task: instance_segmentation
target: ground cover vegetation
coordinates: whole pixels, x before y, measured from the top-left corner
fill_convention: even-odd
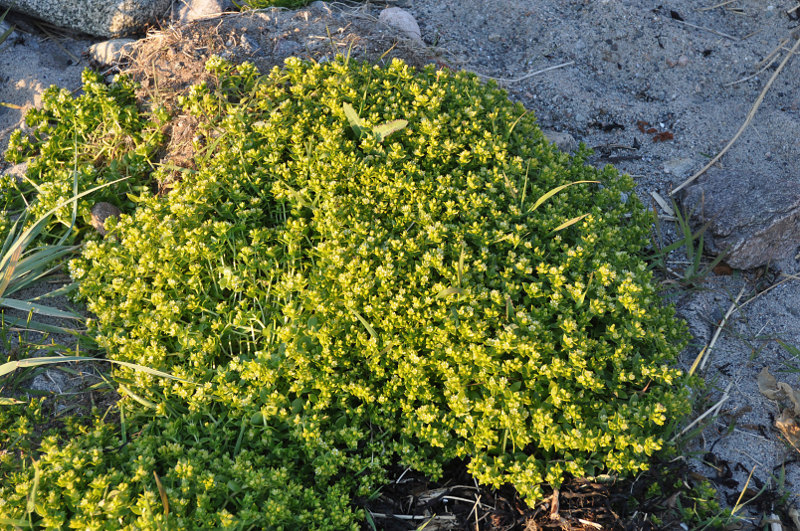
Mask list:
[[[180,105],[198,121],[191,167],[158,164],[165,112],[135,105],[132,85],[122,77],[109,86],[87,72],[83,95],[76,98],[54,89],[45,94],[43,109],[28,115],[29,132],[13,136],[7,158],[30,163],[26,183],[2,182],[7,205],[19,204],[19,197],[45,211],[95,185],[125,179],[78,201],[77,225],[68,237],[82,249],[68,268],[90,313],[89,334],[107,358],[152,369],[148,372],[116,364],[112,373],[122,399],[111,409],[42,429],[42,399],[0,408],[0,520],[22,527],[125,528],[358,528],[365,517],[362,503],[386,484],[389,466],[401,464],[437,479],[447,464],[461,458],[477,481],[492,486],[513,485],[529,503],[542,499],[546,483],[557,488],[565,478],[643,471],[671,428],[690,408],[684,376],[670,365],[685,342],[686,328],[661,301],[641,253],[647,244],[651,218],[632,192],[632,179],[612,169],[585,166],[585,150],[570,158],[548,143],[529,112],[471,74],[430,69],[415,71],[396,59],[387,68],[338,60],[318,65],[293,59],[264,76],[249,64],[234,66],[216,57],[207,64],[214,81],[194,86]],[[115,203],[126,213],[107,222],[105,239],[87,229],[90,205],[99,200]],[[67,218],[54,217],[44,237],[62,238]],[[164,371],[180,379],[157,377],[151,370]]]

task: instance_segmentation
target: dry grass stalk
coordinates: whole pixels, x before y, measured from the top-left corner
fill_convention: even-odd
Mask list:
[[[720,152],[708,163],[700,170],[681,184],[681,185],[671,191],[669,195],[674,194],[688,185],[699,177],[720,160],[721,158],[739,138],[749,125],[768,91],[789,60],[800,47],[800,36],[792,48],[786,55],[765,86],[751,109],[745,121],[736,134]]]
[[[705,355],[700,365],[700,369],[701,371],[705,369],[711,351],[714,347],[722,331],[726,325],[728,320],[735,310],[739,307],[738,305],[739,301],[743,295],[746,288],[744,285],[721,321],[718,325],[712,338],[708,346],[705,350]]]
[[[568,66],[573,65],[576,61],[570,61],[542,69],[529,73],[517,78],[499,78],[477,73],[476,73],[479,77],[496,81],[502,83],[515,83],[534,77],[543,73]]]

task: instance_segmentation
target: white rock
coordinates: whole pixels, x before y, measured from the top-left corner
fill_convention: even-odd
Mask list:
[[[91,60],[101,65],[111,65],[117,63],[120,59],[122,55],[130,50],[130,45],[136,40],[129,38],[120,38],[101,42],[91,45],[87,50],[87,54]]]
[[[421,32],[418,24],[413,16],[407,11],[403,9],[395,7],[392,7],[381,10],[378,21],[405,34],[405,36],[420,44],[424,45],[421,36]]]
[[[182,0],[175,3],[173,7],[173,17],[176,22],[181,23],[186,23],[211,17],[218,14],[231,10],[232,6],[232,2],[225,0]]]

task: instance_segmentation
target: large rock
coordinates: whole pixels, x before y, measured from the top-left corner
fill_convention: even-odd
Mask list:
[[[118,37],[140,32],[144,26],[167,14],[173,0],[7,0],[3,0],[3,5],[20,12],[39,18],[55,25],[103,37]]]
[[[682,198],[684,211],[690,214],[695,228],[708,224],[704,238],[708,250],[715,254],[728,251],[726,262],[732,267],[739,269],[750,269],[783,260],[792,256],[800,245],[800,176],[788,179],[777,172],[758,174],[728,170],[705,174],[700,180],[686,188]]]

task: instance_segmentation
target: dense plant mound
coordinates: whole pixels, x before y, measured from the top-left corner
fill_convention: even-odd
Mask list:
[[[649,227],[649,216],[631,192],[632,181],[609,167],[601,171],[584,165],[584,152],[571,159],[547,143],[531,115],[492,85],[484,85],[470,74],[427,69],[418,73],[396,60],[387,68],[346,63],[307,64],[294,59],[263,77],[249,64],[236,67],[212,58],[216,84],[196,86],[182,104],[198,121],[195,163],[166,195],[139,194],[135,213],[121,218],[104,241],[90,241],[70,268],[95,319],[91,329],[109,357],[153,367],[196,382],[196,386],[122,368],[114,371],[122,394],[120,427],[103,421],[77,430],[67,445],[48,438],[36,465],[39,496],[49,500],[35,511],[46,521],[151,526],[159,521],[181,526],[356,527],[360,513],[348,504],[380,487],[385,466],[396,461],[436,477],[445,463],[462,457],[478,480],[496,487],[510,482],[531,502],[541,499],[543,482],[558,486],[565,475],[639,471],[662,443],[665,422],[688,411],[686,395],[669,365],[682,345],[684,330],[671,309],[662,306],[640,255]],[[0,486],[0,513],[21,520],[33,478],[32,465]],[[155,177],[168,180],[172,167],[156,170]]]

